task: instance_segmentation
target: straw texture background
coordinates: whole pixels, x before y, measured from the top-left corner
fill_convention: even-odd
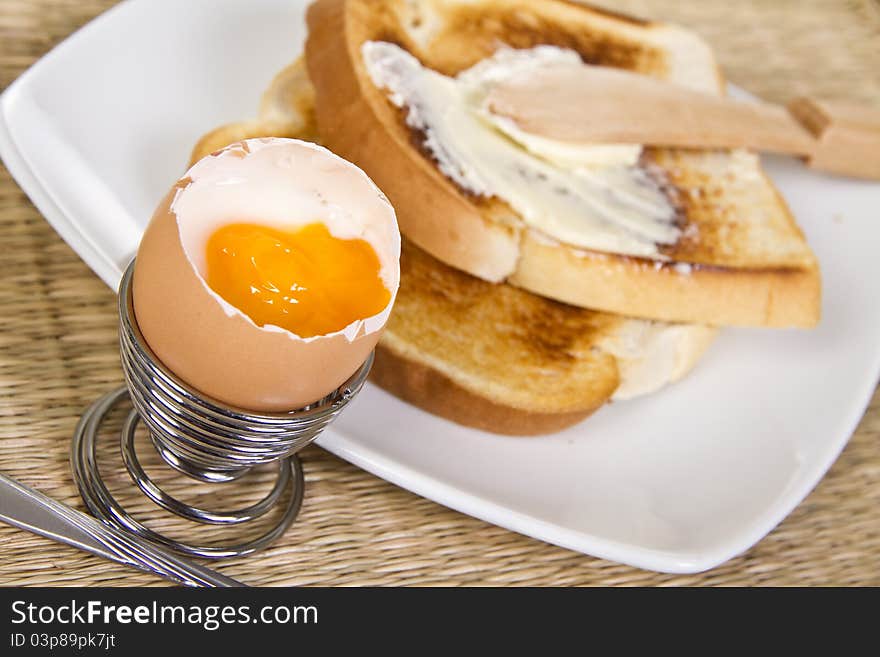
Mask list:
[[[656,574],[577,554],[480,522],[404,491],[311,446],[303,454],[308,490],[299,522],[275,545],[261,554],[221,563],[218,569],[253,585],[880,585],[880,394],[874,401],[844,453],[821,483],[788,519],[747,553],[705,574],[682,576]],[[116,342],[115,297],[49,227],[4,169],[0,166],[0,470],[70,504],[80,505],[67,464],[69,438],[80,413],[95,397],[122,381]],[[748,0],[728,1],[626,0],[607,4],[613,8],[684,24],[698,30],[714,45],[730,80],[769,100],[783,101],[801,92],[880,105],[880,5],[876,0]],[[0,524],[0,585],[163,585],[160,580]],[[0,89],[4,87],[65,36],[114,3],[109,0],[1,0],[0,5]],[[156,528],[175,525],[134,495],[107,440],[102,458],[112,490]],[[206,486],[185,492],[179,478],[169,488],[209,506],[216,490]],[[251,494],[244,490],[228,502],[240,506]]]

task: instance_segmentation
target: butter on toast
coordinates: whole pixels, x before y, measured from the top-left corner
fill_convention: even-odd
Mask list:
[[[423,66],[452,76],[486,58],[503,45],[523,49],[546,43],[575,50],[586,63],[613,66],[657,77],[701,91],[723,94],[723,80],[709,47],[695,35],[678,27],[632,19],[564,0],[317,0],[308,11],[307,66],[316,91],[316,115],[322,143],[363,168],[382,187],[397,210],[400,228],[407,238],[445,263],[491,282],[505,281],[541,295],[583,307],[658,320],[723,325],[806,327],[816,324],[820,311],[819,265],[779,193],[762,170],[758,157],[750,152],[646,148],[642,157],[662,172],[676,199],[680,236],[655,259],[572,247],[527,226],[509,205],[496,197],[476,199],[445,175],[420,142],[424,137],[407,125],[405,115],[369,77],[360,50],[367,40],[393,43],[416,57]]]
[[[715,335],[715,330],[706,326],[634,320],[566,305],[505,284],[491,284],[446,265],[404,240],[401,262],[401,283],[395,306],[377,349],[371,380],[393,394],[421,408],[458,423],[496,433],[530,435],[554,432],[576,423],[611,399],[625,399],[648,393],[684,376],[696,363]],[[305,63],[301,58],[278,75],[264,97],[259,119],[220,127],[203,137],[192,152],[192,163],[238,139],[245,132],[250,136],[290,136],[309,140],[316,135],[311,104],[314,94],[305,72]]]

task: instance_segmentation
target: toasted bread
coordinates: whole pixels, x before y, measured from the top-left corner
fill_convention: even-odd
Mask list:
[[[820,280],[817,262],[780,195],[764,173],[752,152],[646,149],[644,157],[660,169],[676,192],[682,237],[662,251],[666,259],[650,259],[572,248],[528,227],[511,207],[496,197],[475,199],[443,174],[419,143],[420,135],[407,125],[403,114],[370,79],[360,54],[364,41],[390,41],[412,53],[423,65],[452,76],[493,53],[502,43],[519,49],[547,43],[573,49],[588,63],[620,67],[708,92],[723,94],[724,84],[709,47],[691,32],[675,27],[631,19],[563,0],[450,0],[318,0],[309,9],[306,53],[309,75],[316,89],[316,115],[322,143],[363,168],[387,194],[397,210],[401,230],[407,238],[442,261],[488,281],[505,281],[536,293],[579,306],[650,319],[722,325],[813,326],[820,314]]]
[[[492,432],[514,435],[534,435],[558,431],[576,423],[613,398],[622,399],[648,393],[685,375],[695,364],[715,335],[715,330],[704,326],[631,320],[613,314],[592,311],[556,302],[505,284],[490,284],[446,265],[404,240],[401,262],[401,283],[395,306],[376,352],[371,380],[393,394],[421,408],[455,422]],[[279,105],[272,109],[264,102],[259,115],[275,117],[227,125],[206,134],[192,151],[193,162],[236,140],[245,132],[250,136],[277,136],[276,129],[286,136],[308,139],[315,135],[310,104],[313,95],[302,58],[278,75],[264,97]],[[286,94],[276,93],[275,87],[285,88]]]
[[[526,435],[557,431],[578,422],[612,399],[649,392],[687,373],[715,335],[712,329],[696,325],[674,325],[629,319],[616,315],[569,306],[505,284],[489,283],[443,264],[411,243],[405,242],[401,260],[401,286],[394,310],[380,344],[371,379],[395,395],[426,410],[459,423],[498,433]]]

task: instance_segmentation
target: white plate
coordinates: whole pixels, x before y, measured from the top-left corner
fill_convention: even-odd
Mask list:
[[[325,448],[379,476],[450,507],[522,533],[589,554],[664,572],[695,572],[715,566],[750,547],[782,520],[818,482],[846,443],[868,403],[880,369],[880,220],[880,185],[815,175],[794,161],[769,159],[766,166],[796,214],[821,262],[824,286],[823,322],[813,331],[726,330],[688,379],[646,399],[607,406],[581,425],[547,438],[511,439],[469,430],[417,410],[370,385],[319,443]],[[218,124],[254,115],[260,94],[275,73],[302,49],[304,1],[286,0],[128,0],[66,40],[18,80],[0,98],[0,153],[12,174],[59,233],[109,285],[115,286],[157,201],[179,175],[198,136]]]

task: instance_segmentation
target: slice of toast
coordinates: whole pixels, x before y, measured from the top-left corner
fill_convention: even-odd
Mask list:
[[[547,43],[575,50],[586,63],[620,67],[707,92],[723,94],[723,80],[709,47],[692,33],[676,27],[627,18],[564,0],[318,0],[309,8],[306,52],[309,75],[316,89],[316,115],[323,144],[362,167],[387,194],[397,210],[401,230],[407,238],[445,263],[492,282],[505,281],[542,295],[579,306],[645,318],[721,325],[788,326],[809,327],[818,321],[820,310],[820,280],[817,262],[779,193],[762,171],[758,157],[748,151],[707,151],[676,149],[645,149],[644,157],[667,178],[677,200],[681,238],[662,250],[665,260],[636,257],[569,247],[527,225],[510,206],[496,197],[476,199],[443,174],[419,140],[425,138],[406,124],[405,116],[370,79],[360,53],[365,41],[387,41],[406,49],[425,66],[452,76],[485,58],[504,45],[521,49]]]
[[[513,435],[536,435],[560,430],[581,420],[613,398],[623,399],[645,394],[685,375],[695,364],[716,333],[706,326],[633,320],[563,304],[505,284],[491,284],[445,265],[404,239],[401,263],[401,282],[395,306],[378,347],[370,379],[399,398],[452,421],[488,431]],[[221,127],[205,135],[192,151],[192,163],[246,135],[251,136],[288,136],[307,139],[315,135],[311,102],[314,96],[302,58],[278,74],[264,97],[258,119]]]
[[[621,399],[652,391],[683,376],[695,364],[715,334],[713,329],[697,325],[676,325],[629,319],[608,313],[578,308],[536,295],[509,285],[488,283],[444,264],[405,240],[401,260],[401,286],[393,312],[378,349],[371,380],[403,400],[458,423],[497,433],[527,435],[558,431],[580,421],[613,398]]]

